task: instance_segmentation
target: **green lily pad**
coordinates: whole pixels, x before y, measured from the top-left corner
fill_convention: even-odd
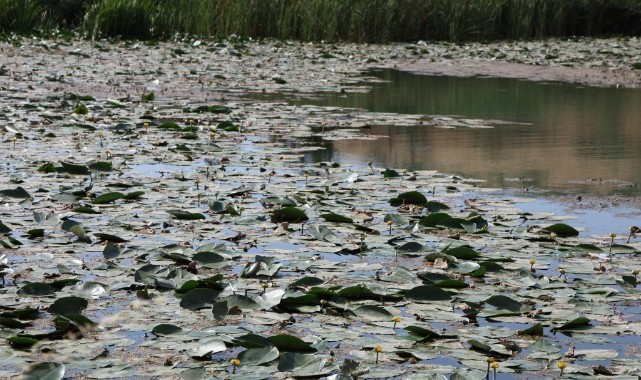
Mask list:
[[[257,348],[249,349],[240,353],[238,356],[238,358],[243,366],[254,365],[261,365],[266,364],[275,360],[278,358],[280,353],[276,347],[265,347],[261,348]]]
[[[121,255],[123,251],[121,247],[115,244],[108,243],[103,250],[103,257],[108,260],[110,260],[116,258]]]
[[[540,322],[524,330],[518,331],[519,335],[534,336],[543,336],[544,332],[543,326]]]
[[[25,337],[16,336],[8,338],[7,337],[7,341],[12,348],[20,350],[25,350],[29,349],[33,346],[39,342],[39,340],[31,338]]]
[[[67,297],[63,297],[58,299],[48,308],[48,312],[51,314],[65,315],[70,314],[81,314],[83,310],[87,308],[88,304],[87,300],[80,297],[71,296]]]
[[[447,301],[451,300],[452,296],[447,292],[437,287],[429,285],[422,285],[414,288],[405,293],[404,296],[406,299],[417,302]]]
[[[125,197],[125,194],[118,192],[109,192],[111,193],[106,193],[99,196],[93,199],[92,202],[95,204],[101,204],[110,203],[123,198]]]
[[[411,191],[409,192],[401,193],[396,197],[389,200],[390,205],[395,206],[405,205],[409,204],[418,205],[427,205],[427,198],[421,193],[417,191]]]
[[[322,214],[319,216],[328,222],[339,223],[353,223],[353,219],[337,214],[333,213],[332,213],[328,213],[324,214]]]
[[[32,196],[22,187],[18,186],[17,188],[13,189],[0,190],[0,195],[13,198],[26,199],[30,198]]]
[[[301,210],[297,208],[293,207],[283,207],[283,208],[273,211],[271,215],[271,221],[274,223],[288,222],[293,223],[298,223],[307,221],[309,219],[307,215]]]
[[[575,237],[579,235],[579,231],[572,227],[566,224],[558,223],[544,228],[541,230],[550,233],[554,233],[558,236],[563,238],[570,237]]]
[[[276,347],[281,351],[286,352],[314,352],[317,350],[312,347],[309,343],[305,342],[299,338],[291,335],[285,334],[279,334],[268,338],[269,342]]]
[[[391,313],[384,308],[379,306],[371,305],[367,305],[356,308],[352,311],[355,315],[370,321],[392,321],[394,317]]]
[[[187,353],[190,357],[198,359],[204,359],[215,353],[226,351],[227,347],[225,343],[221,340],[214,338],[210,338],[208,339],[204,339],[198,342],[194,348],[190,349]]]
[[[30,296],[47,296],[52,294],[57,290],[49,284],[38,282],[32,282],[25,285],[18,290],[18,294],[22,294]]]
[[[61,363],[53,362],[45,362],[33,364],[22,373],[22,380],[58,380],[62,379],[65,374],[65,365]]]
[[[151,334],[158,335],[170,335],[175,334],[182,333],[183,329],[181,327],[173,325],[174,324],[160,324],[156,326],[151,330]]]
[[[200,213],[194,213],[186,211],[180,210],[167,210],[166,212],[173,216],[175,218],[179,220],[191,220],[206,219],[204,215]]]
[[[87,234],[84,228],[80,224],[76,224],[78,225],[75,225],[70,228],[70,232],[71,232],[77,237],[79,241],[87,243],[91,243],[91,239]]]
[[[181,299],[180,304],[181,307],[187,309],[197,309],[202,308],[213,303],[213,302],[218,296],[220,292],[211,289],[205,288],[197,288],[189,291],[184,294]]]
[[[558,330],[568,330],[579,329],[584,328],[590,325],[591,320],[585,317],[578,317],[558,327],[553,328],[553,330],[557,331]]]
[[[64,171],[70,174],[77,175],[89,175],[90,171],[88,167],[84,165],[79,165],[65,162],[61,162],[62,167]]]
[[[113,163],[109,161],[101,161],[97,162],[89,163],[88,168],[91,170],[101,172],[108,172],[113,171]]]
[[[452,248],[445,251],[444,254],[452,256],[460,260],[471,260],[481,255],[476,251],[468,246],[460,246],[458,247]]]

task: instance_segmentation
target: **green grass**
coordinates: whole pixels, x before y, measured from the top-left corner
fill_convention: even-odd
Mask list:
[[[49,29],[53,26],[47,18],[47,13],[45,8],[41,6],[37,0],[0,0],[0,31],[7,33],[29,34],[40,29]]]
[[[64,26],[78,27],[89,37],[114,37],[143,39],[170,38],[176,34],[206,36],[227,36],[233,34],[246,37],[270,37],[311,41],[339,41],[372,42],[430,40],[460,41],[471,40],[523,39],[579,35],[594,36],[622,34],[641,35],[641,0],[88,0],[0,0],[0,29],[24,33],[35,28],[46,29],[53,23]],[[26,4],[20,8],[15,4]]]

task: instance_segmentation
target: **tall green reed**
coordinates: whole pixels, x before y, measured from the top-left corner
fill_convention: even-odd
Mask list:
[[[39,30],[48,29],[53,26],[48,19],[46,10],[40,4],[37,0],[0,0],[0,31],[5,32],[11,32],[23,34],[28,34],[33,33]]]
[[[271,37],[285,39],[368,42],[431,40],[462,41],[471,40],[521,39],[576,35],[641,34],[641,0],[85,0],[0,0],[0,29],[26,32],[35,27],[52,27],[54,23],[74,26],[81,18],[83,32],[90,37],[107,36],[119,36],[125,38],[169,38],[175,35],[227,36],[233,34],[249,37]],[[82,3],[82,8],[73,5]],[[56,11],[58,16],[50,18]]]

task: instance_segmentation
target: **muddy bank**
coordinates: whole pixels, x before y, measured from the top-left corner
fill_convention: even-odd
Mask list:
[[[635,65],[641,61],[641,41],[637,38],[624,38],[620,39],[580,39],[510,42],[500,42],[489,44],[479,44],[447,45],[418,43],[416,51],[423,51],[422,59],[413,59],[399,60],[395,67],[413,72],[436,75],[475,76],[487,76],[513,78],[541,81],[555,81],[596,86],[637,88],[641,86],[641,70],[634,69]]]

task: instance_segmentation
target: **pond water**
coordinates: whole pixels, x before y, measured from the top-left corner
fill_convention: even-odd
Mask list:
[[[285,100],[296,105],[307,104],[356,108],[368,111],[426,115],[426,124],[433,124],[435,115],[440,128],[433,125],[417,127],[375,126],[362,132],[382,137],[378,140],[328,141],[322,158],[343,162],[362,162],[373,161],[375,166],[414,169],[438,170],[487,181],[486,186],[509,188],[536,188],[554,192],[571,192],[599,195],[640,195],[641,171],[638,167],[641,157],[641,89],[596,88],[565,84],[536,82],[499,78],[468,78],[419,75],[395,70],[383,70],[370,73],[370,80],[361,84],[371,86],[371,92],[321,93],[310,99],[302,99],[295,94],[270,95],[271,99]],[[452,124],[467,124],[469,119],[483,120],[480,124],[492,128],[471,128],[459,125],[452,128]]]

